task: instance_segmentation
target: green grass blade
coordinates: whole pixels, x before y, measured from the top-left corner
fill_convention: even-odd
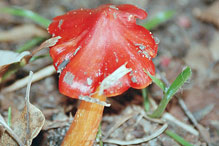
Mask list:
[[[146,23],[141,26],[144,26],[146,29],[150,30],[155,28],[161,24],[171,19],[171,17],[172,19],[175,13],[175,11],[171,10],[166,10],[168,11],[161,12],[159,13],[147,22]]]
[[[148,90],[149,89],[145,88],[143,89],[142,90],[142,95],[144,100],[143,104],[144,104],[145,111],[148,112],[150,108],[150,104],[148,96]]]
[[[29,10],[21,9],[23,8],[13,7],[14,8],[10,7],[3,7],[5,8],[1,8],[0,12],[2,12],[10,14],[17,16],[20,16],[28,18],[32,20],[38,24],[45,28],[47,28],[51,22],[50,20],[43,17]]]
[[[35,56],[32,57],[29,62],[32,62],[38,59],[40,59],[46,57],[50,57],[50,56],[49,52],[48,54],[46,54]]]
[[[166,96],[166,97],[169,101],[172,97],[178,90],[190,77],[192,73],[191,69],[190,67],[186,67],[177,77],[168,89],[165,96]]]
[[[168,89],[167,92],[165,92],[164,96],[161,101],[157,109],[150,115],[149,116],[153,118],[159,118],[163,113],[167,105],[172,98],[173,96],[178,90],[185,82],[191,75],[192,74],[191,69],[192,68],[186,67],[177,77],[175,80]]]
[[[11,107],[9,107],[8,110],[8,126],[11,127],[11,117],[12,119],[11,115],[12,115],[11,111]]]
[[[16,52],[21,53],[21,52],[29,50],[33,47],[45,40],[47,38],[38,37],[33,38],[32,40],[30,40],[23,45],[19,47],[16,51]]]
[[[99,145],[102,146],[103,146],[103,142],[101,138],[102,134],[101,127],[101,123],[98,128],[98,132],[97,133],[96,138],[99,142]]]
[[[165,88],[165,84],[160,80],[154,76],[153,76],[148,72],[144,69],[143,69],[146,74],[147,72],[147,74],[152,80],[155,84],[165,92],[166,86]]]
[[[180,136],[173,132],[169,130],[166,130],[165,133],[166,134],[176,141],[177,142],[181,144],[183,146],[193,146],[193,145],[184,139]]]
[[[159,104],[159,105],[155,111],[151,114],[147,115],[150,117],[155,118],[159,118],[163,113],[166,107],[169,102],[167,99],[168,98],[163,97],[160,103]]]

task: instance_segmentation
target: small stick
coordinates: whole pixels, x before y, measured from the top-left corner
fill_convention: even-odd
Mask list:
[[[166,112],[166,113],[163,114],[162,118],[166,120],[170,121],[174,123],[178,126],[182,128],[188,132],[196,136],[200,135],[199,134],[197,130],[196,130],[191,126],[180,121],[170,114]]]
[[[30,137],[30,122],[29,107],[29,103],[30,105],[29,98],[30,92],[31,82],[33,77],[33,73],[34,72],[30,71],[29,76],[29,80],[27,86],[25,99],[26,117],[27,123],[26,132],[28,140]],[[26,144],[29,145],[27,140]]]
[[[53,65],[50,65],[46,67],[39,71],[35,73],[34,73],[32,81],[33,83],[40,80],[44,78],[52,75],[56,73],[55,69],[54,69]],[[11,85],[3,89],[2,92],[6,93],[14,91],[19,89],[27,85],[27,84],[29,80],[29,76],[26,77],[17,81]]]
[[[152,134],[148,136],[138,139],[130,140],[131,141],[126,141],[114,139],[108,139],[103,141],[103,142],[115,144],[120,145],[127,145],[138,144],[146,142],[158,136],[164,132],[168,126],[167,124],[164,124],[160,129],[156,131]]]
[[[121,119],[117,121],[108,131],[105,135],[103,139],[104,140],[106,140],[113,132],[115,130],[119,127],[124,123],[135,115],[137,114],[134,112],[132,113],[127,115],[121,118],[119,118]]]

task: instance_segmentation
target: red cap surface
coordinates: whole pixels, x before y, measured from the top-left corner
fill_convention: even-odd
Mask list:
[[[155,68],[151,59],[155,57],[157,53],[157,45],[151,33],[143,27],[136,24],[136,18],[144,19],[148,15],[145,11],[132,5],[124,4],[126,5],[103,5],[95,9],[84,9],[74,10],[60,16],[54,18],[48,29],[49,33],[54,37],[60,36],[61,38],[56,44],[56,45],[50,48],[50,54],[54,61],[55,70],[60,73],[59,82],[59,88],[61,93],[73,98],[79,98],[79,96],[89,96],[95,92],[105,78],[111,74],[116,70],[123,65],[132,71],[122,77],[111,86],[103,91],[103,94],[108,97],[118,95],[124,92],[130,87],[138,89],[144,88],[150,84],[151,80],[143,70],[143,68],[153,75],[155,74]]]

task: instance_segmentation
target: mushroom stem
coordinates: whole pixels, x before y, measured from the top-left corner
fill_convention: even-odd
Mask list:
[[[85,101],[81,101],[81,102],[75,116],[73,121],[62,143],[62,146],[92,146],[94,142],[96,136],[97,130],[98,132],[98,127],[102,118],[102,117],[104,106],[99,104],[87,102]],[[100,95],[97,93],[93,95],[93,98],[96,98],[100,100],[101,101],[106,101],[106,97],[104,95]]]

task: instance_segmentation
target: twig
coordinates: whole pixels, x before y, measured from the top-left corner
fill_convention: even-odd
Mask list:
[[[27,138],[30,139],[30,122],[29,107],[29,103],[30,105],[29,98],[30,90],[32,78],[33,78],[33,73],[31,70],[29,74],[29,79],[26,91],[25,101],[26,113],[27,126],[26,129]],[[28,143],[25,144],[30,145]]]
[[[125,122],[135,115],[137,114],[133,112],[134,113],[131,113],[127,115],[123,116],[125,117],[119,118],[122,120],[117,120],[119,121],[115,123],[108,131],[105,135],[103,139],[104,140],[108,138],[113,132],[113,131],[119,127]]]
[[[40,80],[44,78],[52,75],[55,74],[56,71],[55,70],[53,66],[54,65],[50,65],[35,73],[34,73],[32,81],[33,83]],[[28,76],[24,78],[17,81],[11,85],[3,89],[2,92],[6,93],[14,91],[19,89],[25,86],[26,86],[27,82],[28,84],[29,78]]]
[[[141,112],[141,116],[142,114],[144,118],[148,120],[156,123],[163,124],[166,122],[161,119],[150,118],[149,115],[148,117],[144,110],[142,110]],[[150,99],[150,98],[149,97],[149,99]]]
[[[108,139],[103,141],[103,142],[115,144],[122,145],[128,145],[137,144],[141,143],[146,142],[158,136],[164,132],[168,126],[167,124],[164,124],[160,129],[156,131],[152,134],[149,136],[143,137],[145,138],[136,139],[128,141],[119,140],[115,139]]]
[[[182,128],[192,134],[196,136],[200,135],[199,134],[197,130],[196,130],[191,126],[184,123],[180,121],[170,114],[168,113],[164,113],[162,117],[164,119],[170,121],[174,123],[178,126]]]

